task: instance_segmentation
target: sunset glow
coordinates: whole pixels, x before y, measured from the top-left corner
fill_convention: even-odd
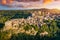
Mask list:
[[[1,0],[3,1],[0,0],[1,5],[2,4],[6,4],[4,5],[9,4],[6,6],[10,6],[12,9],[12,7],[15,8],[16,6],[16,9],[20,7],[21,8],[25,7],[23,8],[30,8],[28,9],[32,8],[36,8],[34,7],[39,8],[43,8],[54,9],[52,8],[60,9],[60,0],[24,0],[26,1],[22,0]],[[4,8],[4,9],[8,8],[7,9],[10,7],[6,8],[8,7]],[[1,9],[3,9],[2,7]]]
[[[53,9],[53,8],[58,9],[60,9],[60,1],[54,1],[49,4],[44,7],[48,8]]]
[[[44,4],[48,4],[52,2],[54,0],[43,0],[43,2]]]
[[[6,0],[2,0],[2,4],[6,4]]]

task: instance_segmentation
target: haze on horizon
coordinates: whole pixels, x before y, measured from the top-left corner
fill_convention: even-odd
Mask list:
[[[54,9],[52,8],[60,9],[60,0],[0,0],[0,10],[4,10],[8,9],[6,10],[11,9],[9,10],[14,9],[23,9],[21,8],[28,9],[26,8],[31,9],[36,9],[34,8],[38,9],[41,8],[45,8]]]

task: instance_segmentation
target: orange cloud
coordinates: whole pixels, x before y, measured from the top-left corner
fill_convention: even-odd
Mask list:
[[[2,4],[12,3],[14,1],[12,0],[2,0],[1,3]]]
[[[12,3],[14,1],[12,0],[7,0],[7,3]]]
[[[6,0],[2,0],[2,4],[6,4]]]
[[[54,0],[43,0],[43,2],[44,4],[48,4],[52,2]]]

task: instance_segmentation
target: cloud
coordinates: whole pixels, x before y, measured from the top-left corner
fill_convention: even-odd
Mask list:
[[[48,4],[52,2],[54,0],[43,0],[43,2],[44,4]]]
[[[60,1],[60,0],[53,0],[56,1]]]
[[[29,8],[34,7],[40,7],[41,5],[41,3],[39,2],[19,2],[15,1],[11,4],[7,4],[7,6],[12,7],[18,7],[27,8],[31,7]]]
[[[5,5],[8,7],[18,7],[16,8],[21,7],[28,8],[35,7],[39,7],[37,8],[42,7],[44,7],[48,5],[49,5],[54,2],[58,1],[60,0],[42,0],[35,2],[36,1],[32,2],[21,2],[14,0],[15,1],[9,0],[7,1],[9,2]],[[10,4],[10,2],[11,2],[11,3]]]
[[[6,0],[3,0],[2,3],[2,4],[6,4]]]
[[[60,1],[55,1],[50,4],[46,5],[46,8],[51,8],[49,9],[55,8],[60,9]]]

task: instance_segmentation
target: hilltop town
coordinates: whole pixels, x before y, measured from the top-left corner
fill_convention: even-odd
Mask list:
[[[4,30],[10,30],[11,28],[12,30],[16,30],[16,33],[22,32],[23,33],[25,32],[25,30],[24,30],[24,26],[26,26],[26,25],[34,25],[34,26],[37,26],[38,30],[41,26],[46,25],[46,24],[49,25],[51,22],[45,23],[45,21],[51,20],[50,21],[57,20],[56,18],[58,18],[60,15],[52,14],[50,12],[45,13],[45,12],[41,12],[41,11],[35,11],[31,13],[32,15],[27,17],[26,19],[25,18],[20,18],[20,19],[12,19],[5,22],[5,27],[4,27]],[[38,31],[35,31],[35,29],[33,28],[30,30],[29,31],[26,31],[27,32],[27,34],[30,34],[30,32],[32,29],[33,33],[31,33],[32,35],[36,35],[36,34]],[[45,31],[48,34],[48,32]],[[44,34],[43,35],[44,35]]]
[[[15,39],[17,37],[17,39],[21,40],[20,39],[23,39],[24,40],[26,38],[27,40],[30,40],[29,38],[33,38],[34,40],[41,39],[43,38],[44,39],[45,37],[49,37],[47,39],[54,39],[55,36],[57,35],[58,36],[60,35],[58,34],[60,30],[60,11],[56,9],[45,9],[43,8],[43,9],[36,9],[36,10],[18,10],[16,11],[16,10],[15,11],[0,11],[0,18],[2,18],[0,19],[0,28],[1,29],[0,32],[1,32],[1,36],[2,38],[1,39],[3,39],[4,36],[4,39],[7,39],[7,37],[6,36],[8,36],[8,39],[10,39],[12,40]],[[6,35],[5,37],[4,35]],[[5,34],[3,35],[3,34]],[[27,36],[25,37],[25,36]],[[42,37],[40,38],[40,37]],[[53,37],[51,38],[51,37]],[[21,37],[22,37],[22,38]],[[26,37],[27,37],[27,38]],[[36,37],[36,38],[35,37]],[[37,39],[36,38],[37,38]]]

